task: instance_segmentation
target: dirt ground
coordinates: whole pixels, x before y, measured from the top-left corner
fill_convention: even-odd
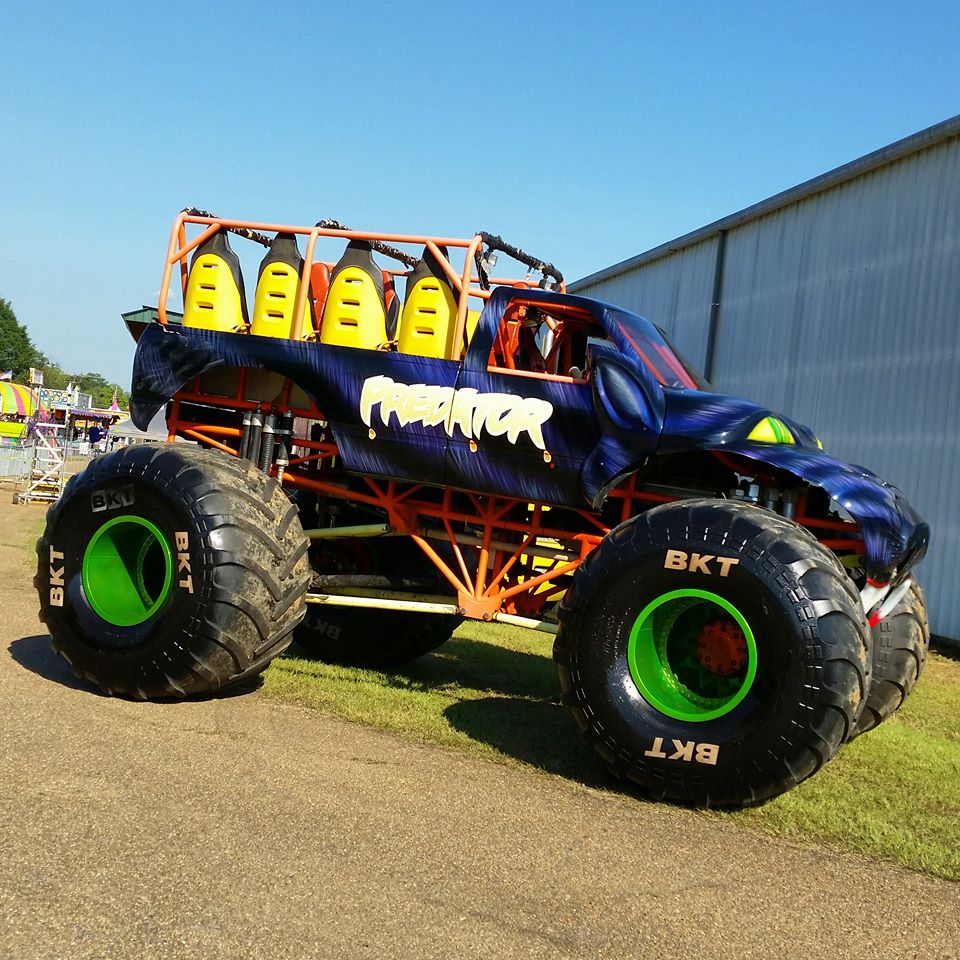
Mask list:
[[[272,958],[632,957],[669,958],[937,958],[960,957],[960,887],[885,865],[776,841],[684,810],[639,801],[409,743],[250,693],[182,704],[144,704],[106,698],[74,678],[66,663],[51,653],[37,610],[23,548],[43,508],[13,506],[5,495],[0,515],[0,958]]]

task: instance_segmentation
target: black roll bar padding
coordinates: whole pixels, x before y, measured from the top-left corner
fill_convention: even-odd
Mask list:
[[[551,263],[536,258],[519,248],[508,243],[498,236],[480,230],[479,235],[489,251],[500,250],[517,261],[541,273],[545,276],[553,276],[559,283],[563,283],[563,277],[559,270]]]
[[[397,248],[377,240],[367,241],[375,251],[398,261],[411,268],[415,268],[420,262],[418,258],[405,253]],[[348,231],[352,229],[333,219],[324,219],[317,222],[314,226],[323,228]]]
[[[234,227],[221,227],[224,229],[235,234],[252,240],[266,247],[272,246],[272,239],[266,235],[246,228]],[[216,215],[204,210],[193,207],[183,208],[181,212],[190,216],[205,217],[213,219],[219,219]]]
[[[481,230],[479,234],[488,251],[500,250],[515,260],[544,275],[554,277],[559,283],[563,283],[563,277],[560,271],[551,263],[539,259],[508,243],[498,236]],[[381,241],[369,241],[373,249],[382,254],[400,262],[413,269],[420,263],[419,259]],[[246,228],[236,227],[223,227],[227,231],[252,240],[266,247],[272,246],[272,239],[266,235]],[[333,219],[321,219],[314,226],[330,229],[349,231],[349,227]],[[187,207],[182,212],[190,216],[204,217],[216,220],[216,215],[194,207]],[[480,257],[478,250],[477,265],[482,285],[486,290],[489,286],[483,284],[484,272],[480,264]]]

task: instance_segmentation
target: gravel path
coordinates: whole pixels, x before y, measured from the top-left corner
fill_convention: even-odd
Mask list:
[[[297,958],[459,958],[464,957],[667,958],[925,958],[960,957],[960,885],[931,880],[901,869],[773,840],[689,812],[639,801],[409,743],[253,694],[173,705],[132,703],[103,697],[73,678],[65,662],[52,656],[37,611],[22,547],[43,510],[11,505],[5,492],[0,519],[0,958],[124,958]]]

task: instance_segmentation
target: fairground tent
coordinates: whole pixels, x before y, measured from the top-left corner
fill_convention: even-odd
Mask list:
[[[37,403],[37,394],[26,386],[9,382],[0,382],[0,414],[12,415],[24,417],[29,417],[34,414]]]

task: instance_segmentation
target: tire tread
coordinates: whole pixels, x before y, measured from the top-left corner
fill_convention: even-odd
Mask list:
[[[726,501],[704,500],[658,506],[621,524],[604,539],[579,568],[559,608],[560,629],[553,648],[558,671],[561,703],[569,709],[582,736],[605,760],[614,773],[638,783],[653,794],[699,805],[740,806],[760,802],[789,788],[819,770],[853,734],[865,706],[870,685],[869,632],[856,588],[835,556],[800,526],[758,507]],[[628,747],[600,749],[605,736],[598,718],[592,714],[578,671],[579,644],[591,642],[584,638],[584,616],[592,598],[602,590],[606,579],[615,575],[627,553],[679,540],[712,544],[751,558],[790,595],[797,608],[808,649],[823,649],[819,683],[806,683],[808,701],[797,707],[809,711],[809,719],[778,757],[758,761],[754,770],[738,770],[736,778],[724,783],[706,781],[699,771],[672,769],[669,776],[631,753]]]
[[[178,699],[219,689],[257,674],[290,644],[293,631],[306,614],[305,596],[310,580],[307,552],[309,543],[300,526],[295,508],[279,484],[247,461],[240,461],[218,452],[174,444],[157,447],[134,446],[100,458],[69,481],[60,500],[49,509],[45,533],[37,542],[38,565],[37,586],[44,582],[44,557],[69,502],[100,484],[133,476],[171,492],[185,513],[193,519],[193,529],[203,542],[200,551],[208,561],[209,596],[198,597],[196,621],[190,636],[149,657],[121,664],[101,656],[81,637],[72,636],[70,631],[52,630],[53,648],[67,659],[77,674],[88,678],[111,694],[146,699]],[[41,591],[41,616],[49,623],[50,617]]]

